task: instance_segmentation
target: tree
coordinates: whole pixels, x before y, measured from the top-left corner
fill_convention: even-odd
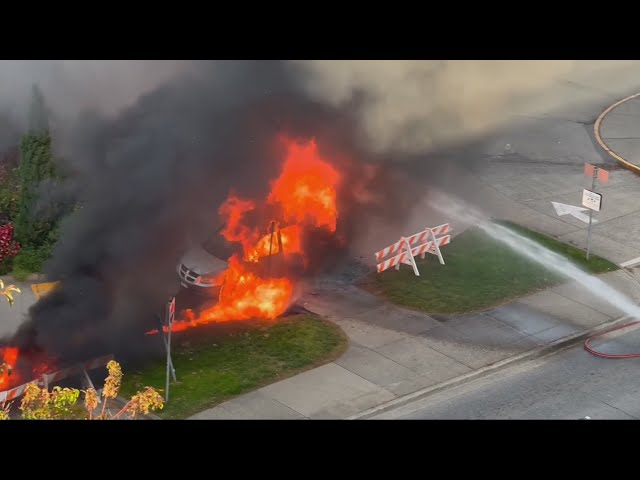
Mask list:
[[[29,133],[41,133],[49,131],[48,109],[45,102],[43,93],[37,85],[33,85],[32,90],[32,101],[30,106],[28,123]]]
[[[52,148],[51,138],[48,127],[48,119],[47,110],[42,93],[38,87],[34,85],[32,103],[29,116],[29,131],[21,140],[21,158],[19,168],[19,177],[21,185],[19,213],[16,222],[16,236],[22,244],[37,248],[44,244],[48,233],[54,227],[48,222],[39,222],[35,211],[38,199],[38,189],[41,183],[56,176],[56,171]]]
[[[107,402],[116,398],[120,388],[123,375],[120,365],[112,360],[106,365],[109,373],[102,390],[102,407],[97,415],[99,394],[92,387],[84,392],[84,406],[86,413],[85,418],[102,420],[117,419],[127,416],[132,419],[141,414],[147,414],[151,411],[163,408],[164,402],[161,395],[152,387],[148,387],[143,391],[136,394],[119,411],[112,415],[106,409]],[[64,419],[74,415],[78,409],[74,409],[81,392],[77,389],[54,387],[51,392],[32,383],[27,385],[19,408],[24,419]],[[0,409],[0,420],[9,418],[7,409]]]
[[[17,145],[0,155],[0,224],[9,223],[15,221],[19,208],[19,203],[20,187],[18,173],[19,145]]]

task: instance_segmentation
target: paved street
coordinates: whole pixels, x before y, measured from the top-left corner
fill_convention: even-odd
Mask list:
[[[596,357],[586,352],[581,344],[570,349],[534,362],[527,363],[420,400],[372,418],[378,419],[578,419],[587,416],[594,420],[611,419],[640,419],[640,367],[640,358],[615,360]],[[633,330],[620,337],[595,343],[599,350],[616,354],[640,352],[640,330]]]

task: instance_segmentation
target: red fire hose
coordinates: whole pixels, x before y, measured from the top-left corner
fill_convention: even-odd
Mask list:
[[[636,358],[640,357],[640,353],[621,354],[617,355],[600,352],[590,347],[590,343],[593,339],[614,331],[622,329],[630,326],[635,325],[640,323],[640,321],[634,321],[632,322],[626,323],[604,331],[594,335],[586,339],[584,343],[584,347],[588,352],[592,354],[603,358],[614,359],[623,359]]]

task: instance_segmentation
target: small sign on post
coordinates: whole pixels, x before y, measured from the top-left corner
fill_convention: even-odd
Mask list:
[[[583,206],[595,211],[600,211],[602,202],[602,195],[587,189],[583,189],[582,204]]]
[[[582,205],[589,209],[589,220],[586,257],[588,261],[590,256],[591,236],[591,228],[593,221],[593,211],[601,211],[602,195],[595,192],[595,187],[596,179],[600,180],[603,183],[607,183],[609,179],[609,172],[591,164],[585,163],[584,168],[585,175],[592,178],[591,190],[583,189]]]

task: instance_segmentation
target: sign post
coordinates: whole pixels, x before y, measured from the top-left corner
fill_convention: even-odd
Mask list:
[[[597,177],[605,184],[608,180],[608,172],[596,166],[586,163],[584,169],[585,175],[593,177],[592,178],[591,190],[584,189],[583,191],[582,206],[589,208],[589,217],[588,232],[586,258],[588,261],[590,257],[591,239],[591,234],[593,219],[593,211],[600,211],[601,208],[602,196],[594,191]]]
[[[167,353],[166,380],[166,389],[165,402],[169,402],[169,396],[170,376],[172,369],[172,362],[170,354],[171,346],[171,336],[172,324],[174,319],[175,313],[175,297],[171,297],[173,298],[168,302],[166,309],[166,321],[168,330],[167,337],[166,351]]]

